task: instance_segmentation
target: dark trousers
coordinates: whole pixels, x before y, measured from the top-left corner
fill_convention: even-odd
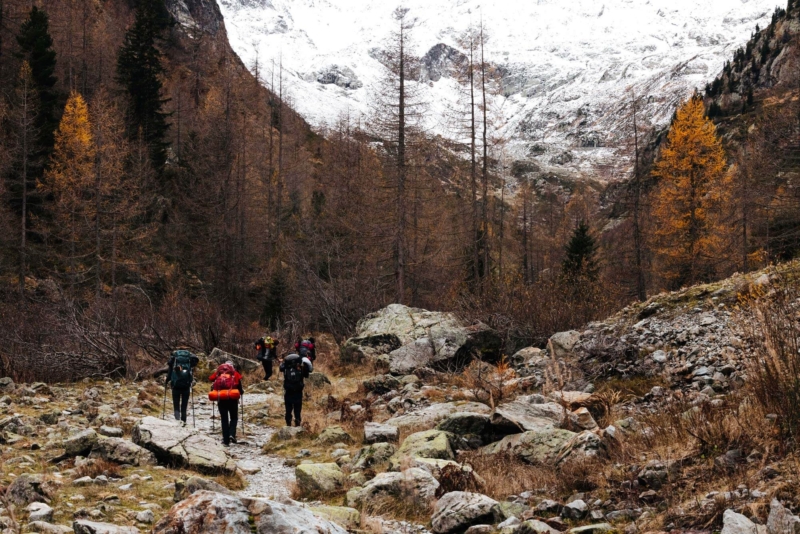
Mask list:
[[[191,392],[191,388],[173,388],[172,393],[174,416],[176,420],[180,420],[186,423],[187,417],[187,410]]]
[[[262,364],[265,374],[264,380],[269,380],[273,373],[273,361],[271,358],[269,359],[262,360]]]
[[[303,395],[303,390],[290,392],[286,390],[284,395],[285,403],[285,411],[286,409],[285,418],[286,426],[291,426],[292,416],[292,411],[294,415],[295,426],[300,426],[301,422],[301,415]]]
[[[236,429],[238,421],[238,401],[230,400],[222,400],[217,402],[219,410],[224,443],[228,444],[231,438],[236,439]]]

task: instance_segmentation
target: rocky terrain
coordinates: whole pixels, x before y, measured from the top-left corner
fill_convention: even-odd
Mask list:
[[[308,380],[303,427],[284,427],[279,381],[264,382],[252,361],[238,357],[246,385],[238,443],[224,449],[203,382],[218,360],[231,357],[218,351],[203,357],[187,426],[163,417],[164,391],[162,381],[87,380],[74,384],[15,384],[10,378],[0,378],[0,438],[3,534],[23,532],[94,534],[173,533],[404,532],[521,534],[720,530],[728,534],[797,532],[796,462],[788,444],[770,440],[776,415],[758,413],[746,396],[752,347],[745,296],[780,291],[779,280],[796,275],[797,263],[655,297],[578,331],[557,333],[545,348],[531,347],[503,356],[501,335],[485,324],[467,322],[454,315],[392,305],[361,320],[354,336],[337,349],[320,351],[319,368]]]

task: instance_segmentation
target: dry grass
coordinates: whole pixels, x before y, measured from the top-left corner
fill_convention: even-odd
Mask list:
[[[94,478],[100,475],[103,475],[107,477],[120,477],[121,473],[120,466],[115,463],[100,459],[91,459],[76,468],[76,472],[79,477],[89,476],[89,477]]]

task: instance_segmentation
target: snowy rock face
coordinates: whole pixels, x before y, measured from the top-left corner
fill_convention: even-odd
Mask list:
[[[677,104],[716,76],[737,47],[744,45],[757,23],[764,27],[776,5],[775,0],[603,0],[553,0],[521,1],[497,0],[405,0],[402,4],[414,22],[412,49],[421,60],[418,82],[431,110],[427,114],[431,131],[462,141],[465,133],[454,132],[447,114],[464,93],[451,72],[465,57],[459,39],[471,24],[483,19],[488,37],[485,54],[502,76],[502,92],[490,100],[496,132],[512,140],[509,158],[535,161],[541,166],[540,172],[560,171],[607,180],[619,179],[629,166],[626,141],[630,135],[628,116],[632,93],[643,97],[639,121],[660,127],[667,124]],[[400,2],[369,0],[219,0],[232,46],[249,67],[258,60],[263,79],[270,81],[272,65],[284,64],[287,88],[294,106],[311,124],[322,130],[347,115],[353,120],[370,113],[372,97],[385,69],[379,59],[396,24],[391,15]]]

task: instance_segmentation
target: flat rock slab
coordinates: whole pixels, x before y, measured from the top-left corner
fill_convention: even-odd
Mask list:
[[[119,526],[108,523],[96,522],[84,520],[78,520],[73,523],[73,530],[75,534],[139,534],[139,528],[128,526]]]
[[[510,402],[499,405],[492,414],[491,423],[496,426],[512,428],[522,432],[531,431],[540,431],[560,427],[566,417],[566,411],[561,405],[551,402],[542,404],[540,395],[521,396]]]
[[[164,420],[148,416],[141,419],[134,428],[132,434],[134,443],[154,453],[159,462],[181,465],[203,472],[236,472],[236,462],[229,457],[221,445],[211,437],[199,433],[195,430],[182,426],[179,422],[171,420]]]
[[[410,429],[419,430],[431,429],[452,414],[460,412],[466,412],[478,414],[491,414],[491,409],[487,405],[475,402],[467,401],[455,401],[457,402],[439,403],[433,404],[425,408],[390,418],[384,424],[396,427],[401,431]]]

